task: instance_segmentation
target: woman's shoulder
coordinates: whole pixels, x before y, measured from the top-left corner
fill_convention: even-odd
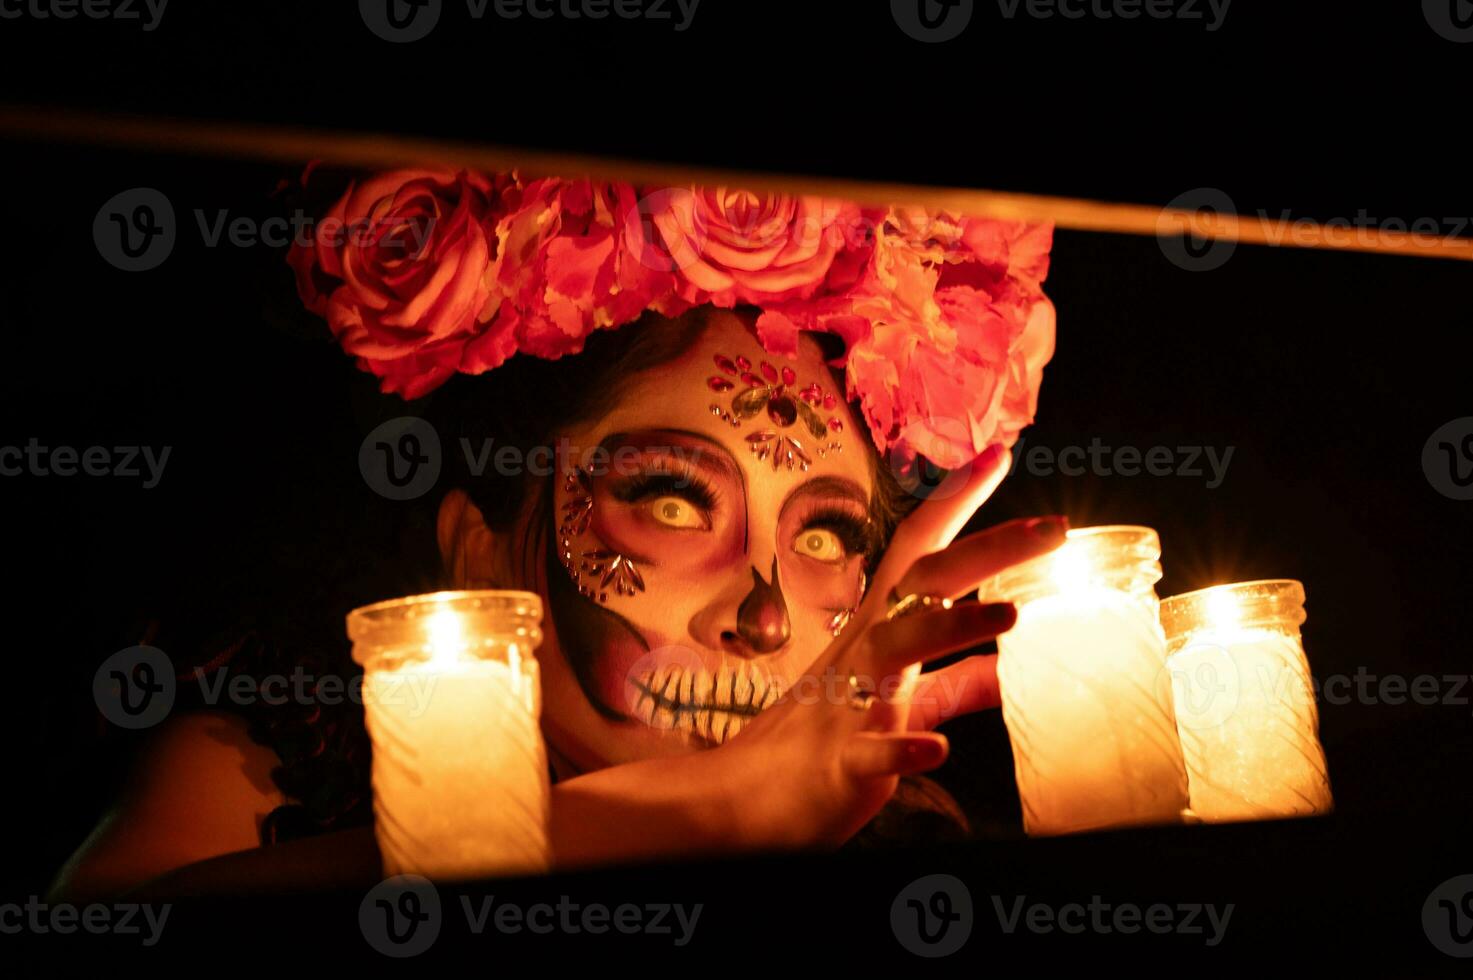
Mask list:
[[[251,740],[245,720],[222,712],[200,711],[173,716],[150,734],[139,753],[125,791],[59,872],[51,893],[63,896],[113,895],[188,864],[259,846],[261,825],[284,800],[270,776],[277,763],[275,753]]]
[[[242,803],[254,804],[250,809],[271,808],[284,802],[283,794],[272,779],[272,772],[281,762],[276,752],[252,738],[250,725],[244,717],[223,711],[201,710],[178,715],[161,725],[144,751],[139,774],[144,784],[159,788],[174,785],[191,797],[224,797]]]

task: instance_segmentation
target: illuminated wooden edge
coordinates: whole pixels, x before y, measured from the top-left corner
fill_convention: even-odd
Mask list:
[[[638,185],[712,185],[830,196],[874,206],[909,205],[1000,219],[1053,222],[1058,228],[1103,233],[1176,236],[1189,229],[1201,237],[1242,243],[1467,260],[1473,260],[1473,239],[1447,235],[1342,227],[1300,219],[1290,221],[1071,198],[960,188],[931,187],[800,175],[751,172],[529,150],[383,134],[341,133],[303,128],[104,115],[0,106],[0,134],[11,137],[185,154],[296,163],[318,160],[333,165],[373,170],[412,166],[453,166],[495,172],[517,169],[529,174],[619,180]]]

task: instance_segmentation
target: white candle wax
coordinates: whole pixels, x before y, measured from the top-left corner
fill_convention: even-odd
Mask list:
[[[1189,775],[1191,809],[1195,815],[1208,822],[1250,820],[1329,813],[1333,806],[1325,757],[1318,738],[1318,715],[1303,646],[1294,636],[1282,630],[1224,625],[1193,630],[1185,647],[1170,658],[1179,731]]]
[[[1077,584],[1057,594],[1036,598],[1021,607],[1016,625],[999,638],[998,676],[1005,720],[1012,744],[1026,832],[1032,835],[1060,834],[1116,826],[1181,822],[1187,799],[1186,778],[1171,707],[1170,680],[1164,675],[1165,639],[1149,605],[1117,589]]]
[[[372,738],[376,831],[387,874],[415,873],[436,879],[541,872],[550,866],[546,833],[549,790],[547,764],[536,716],[537,664],[513,656],[512,665],[493,660],[435,658],[368,673],[364,685],[368,729]]]

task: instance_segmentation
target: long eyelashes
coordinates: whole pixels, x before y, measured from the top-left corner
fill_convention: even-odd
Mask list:
[[[805,517],[802,523],[803,531],[818,528],[828,530],[837,535],[847,554],[870,556],[878,543],[875,539],[872,522],[840,508],[820,506]]]
[[[679,496],[708,512],[714,509],[720,501],[720,494],[712,484],[698,473],[689,471],[683,473],[657,469],[615,481],[609,491],[614,498],[626,503],[640,502],[668,495]]]

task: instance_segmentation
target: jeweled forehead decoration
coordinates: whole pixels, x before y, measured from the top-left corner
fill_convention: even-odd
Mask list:
[[[592,482],[593,466],[567,474],[564,488],[572,497],[562,505],[562,519],[558,529],[558,555],[581,595],[602,603],[607,603],[610,585],[615,595],[630,596],[645,590],[643,577],[631,559],[598,543],[593,548],[584,548],[573,540],[589,531],[593,507]]]
[[[754,373],[751,359],[739,355],[733,359],[718,353],[712,359],[722,374],[709,376],[706,386],[720,394],[745,386],[731,398],[729,410],[714,402],[710,406],[711,413],[737,428],[766,409],[768,425],[745,436],[749,449],[759,461],[770,458],[774,471],[784,466],[806,472],[814,462],[804,442],[787,430],[800,423],[814,441],[809,444],[817,457],[824,458],[830,451],[841,452],[842,446],[837,437],[844,430],[841,418],[820,416],[818,408],[831,413],[837,405],[837,398],[815,382],[796,389],[796,374],[790,366],[777,367],[763,359]]]

